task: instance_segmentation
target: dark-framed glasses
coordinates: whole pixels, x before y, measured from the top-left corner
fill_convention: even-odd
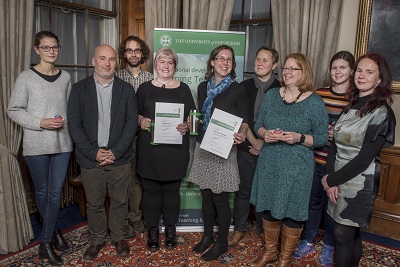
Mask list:
[[[225,62],[225,61],[229,64],[230,64],[234,61],[233,60],[232,58],[225,58],[221,56],[222,57],[217,57],[214,59],[221,63]]]
[[[39,46],[37,47],[41,49],[45,52],[49,52],[51,49],[55,52],[59,52],[59,51],[61,48],[61,46],[57,45],[53,46],[49,46],[45,45],[46,46]]]
[[[140,54],[142,53],[142,50],[137,48],[138,49],[133,49],[135,50],[128,48],[124,50],[126,51],[125,52],[128,54],[133,54],[131,53]]]
[[[291,67],[287,68],[288,67],[284,67],[280,69],[283,71],[292,72],[293,72],[297,70],[303,70],[300,68],[295,68]]]

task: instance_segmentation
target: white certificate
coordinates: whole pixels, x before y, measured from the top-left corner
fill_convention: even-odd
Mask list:
[[[155,108],[154,133],[154,143],[159,144],[182,144],[182,136],[178,130],[176,129],[177,125],[183,122],[184,110],[184,104],[172,103],[168,103],[156,102]]]
[[[202,142],[200,148],[227,159],[232,147],[233,141],[233,134],[238,131],[242,122],[242,118],[235,116],[231,114],[215,108],[209,123]]]

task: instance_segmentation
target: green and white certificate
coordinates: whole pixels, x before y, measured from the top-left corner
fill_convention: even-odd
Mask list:
[[[227,159],[231,149],[234,141],[233,136],[234,133],[238,132],[239,129],[242,122],[242,118],[236,116],[231,114],[215,108],[209,123],[204,137],[200,147],[201,148],[221,157]]]

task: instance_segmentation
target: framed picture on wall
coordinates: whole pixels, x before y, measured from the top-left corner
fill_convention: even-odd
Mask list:
[[[393,79],[392,88],[396,93],[400,93],[400,9],[400,1],[392,0],[360,0],[359,17],[358,21],[356,42],[355,55],[356,58],[364,54],[372,52],[378,52],[387,60],[392,73]]]

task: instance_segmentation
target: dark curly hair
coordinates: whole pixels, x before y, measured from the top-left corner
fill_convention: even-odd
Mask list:
[[[350,79],[351,86],[349,92],[349,98],[350,102],[348,106],[343,110],[346,114],[356,103],[359,97],[359,91],[355,84],[354,77],[358,67],[359,63],[364,59],[369,59],[373,61],[378,67],[379,71],[379,75],[380,81],[373,91],[367,104],[359,110],[359,116],[362,117],[370,113],[377,108],[381,106],[389,104],[390,106],[393,102],[393,92],[391,89],[392,77],[390,69],[387,62],[384,57],[377,53],[371,53],[360,56],[356,62],[353,70],[352,79]]]
[[[135,36],[131,35],[133,36],[128,36],[127,38],[123,40],[118,48],[118,57],[125,63],[127,63],[127,58],[126,60],[125,54],[126,44],[131,41],[135,41],[139,44],[142,51],[142,55],[141,64],[145,63],[149,58],[150,56],[150,50],[146,43],[140,38],[137,36]]]

